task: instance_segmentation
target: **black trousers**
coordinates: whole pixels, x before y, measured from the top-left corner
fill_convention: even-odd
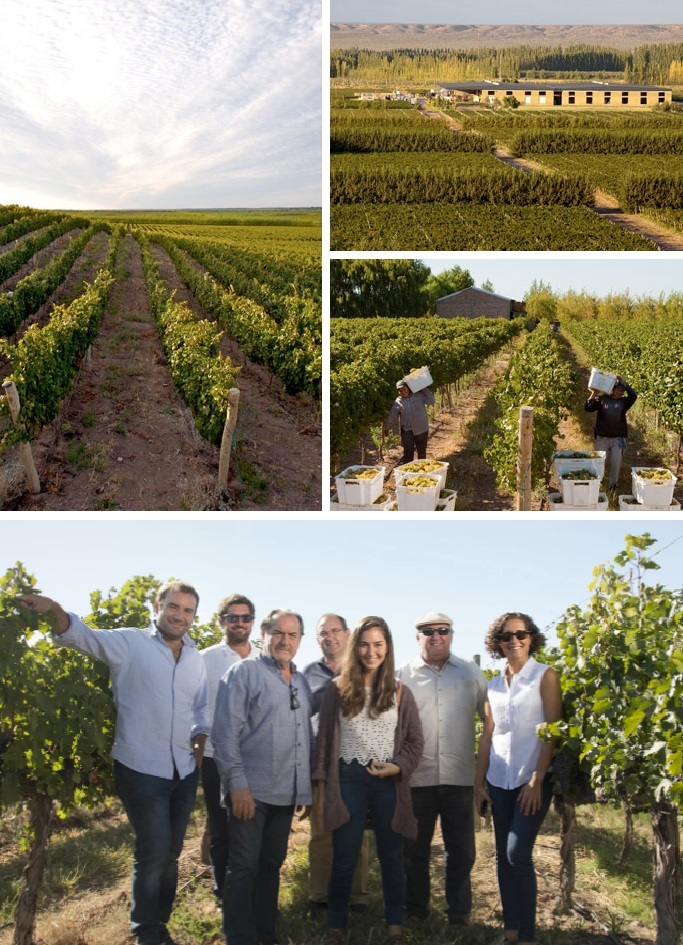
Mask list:
[[[412,431],[401,428],[401,440],[403,447],[403,453],[402,464],[410,463],[415,457],[415,452],[417,452],[417,458],[422,459],[426,458],[426,452],[428,437],[428,430],[421,434],[415,435]]]

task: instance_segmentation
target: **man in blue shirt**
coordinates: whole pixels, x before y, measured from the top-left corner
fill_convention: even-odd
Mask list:
[[[154,604],[154,620],[150,627],[142,629],[95,630],[85,625],[75,614],[66,612],[56,601],[41,595],[25,595],[20,599],[28,609],[51,616],[54,642],[105,662],[109,666],[117,715],[113,748],[115,784],[135,834],[135,844],[131,901],[131,929],[138,945],[174,945],[167,928],[175,898],[178,863],[195,798],[205,739],[209,732],[207,677],[203,661],[188,632],[194,621],[199,599],[195,589],[182,581],[174,581],[159,587]]]
[[[223,929],[227,945],[275,945],[280,870],[287,853],[288,838],[295,808],[302,808],[302,818],[309,814],[311,799],[311,692],[305,679],[292,662],[303,635],[303,619],[293,611],[273,610],[261,622],[262,651],[233,665],[219,683],[211,737],[225,801],[229,807],[229,858],[223,898]]]

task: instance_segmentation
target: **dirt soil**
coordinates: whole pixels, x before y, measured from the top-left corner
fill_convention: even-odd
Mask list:
[[[427,452],[429,458],[450,463],[446,486],[457,491],[455,510],[509,511],[514,509],[514,498],[499,494],[496,489],[495,474],[482,456],[475,422],[485,409],[491,407],[491,391],[506,369],[509,359],[509,352],[487,362],[478,372],[461,381],[460,388],[450,402],[436,408],[430,430]],[[395,495],[394,468],[402,463],[402,446],[384,450],[382,460],[370,437],[366,436],[361,447],[345,453],[341,465],[342,469],[354,464],[385,465],[384,493],[392,499]]]
[[[199,438],[189,409],[180,400],[169,374],[149,305],[138,244],[128,234],[120,247],[117,278],[91,357],[83,363],[73,391],[55,421],[32,442],[43,489],[41,495],[19,498],[4,507],[35,511],[260,509],[320,509],[320,448],[319,419],[312,401],[285,396],[271,373],[250,363],[234,348],[236,362],[245,365],[238,381],[242,394],[227,496],[217,496],[218,450]],[[175,272],[166,259],[164,274],[174,286]],[[238,464],[243,478],[236,476]]]
[[[624,213],[615,198],[601,190],[597,190],[594,209],[600,216],[629,231],[650,240],[662,251],[683,251],[683,236],[639,215]],[[495,157],[502,162],[528,174],[534,171],[548,172],[548,169],[539,163],[525,159],[514,157],[504,148],[498,147],[495,152]]]
[[[551,812],[543,827],[533,852],[538,880],[537,928],[539,945],[612,945],[619,940],[638,945],[655,945],[655,930],[637,921],[621,921],[618,940],[607,936],[604,924],[612,925],[619,917],[612,910],[601,875],[588,873],[583,866],[586,856],[580,845],[576,849],[577,875],[575,899],[586,911],[560,915],[555,911],[559,887],[559,839],[556,816]],[[98,884],[94,876],[90,890],[72,893],[38,911],[36,945],[133,945],[134,941],[127,928],[130,903],[130,880],[127,874],[116,880]],[[476,834],[477,858],[472,875],[473,907],[471,928],[449,933],[440,913],[443,906],[443,845],[438,827],[432,847],[434,915],[424,927],[413,930],[418,942],[450,941],[462,945],[481,945],[492,940],[501,927],[501,915],[495,871],[495,855],[492,827],[483,822]],[[201,825],[190,828],[180,860],[178,898],[191,896],[196,928],[205,927],[202,936],[190,935],[171,920],[170,931],[177,945],[222,945],[220,914],[213,902],[209,871],[201,857]],[[381,942],[385,932],[379,909],[380,883],[375,855],[371,855],[370,884],[371,912],[360,919],[362,930],[351,921],[350,943]],[[302,881],[290,873],[297,872],[291,854],[308,842],[309,826],[295,821],[289,844],[290,855],[283,869],[281,889],[285,890]],[[321,942],[324,935],[324,913],[308,920],[306,942]],[[300,945],[286,930],[287,916],[306,907],[304,900],[283,908],[281,943]],[[124,819],[120,814],[98,822],[97,829],[116,829]],[[0,945],[12,945],[12,928],[0,929]],[[413,941],[412,926],[407,933],[408,941]],[[69,836],[77,837],[78,831],[70,831]]]

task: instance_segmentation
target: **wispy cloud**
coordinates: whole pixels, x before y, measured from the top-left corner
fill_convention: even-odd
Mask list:
[[[16,202],[55,207],[96,208],[320,205],[321,199],[321,4],[317,0],[119,0],[116,4],[86,0],[4,0],[0,40],[0,203]]]

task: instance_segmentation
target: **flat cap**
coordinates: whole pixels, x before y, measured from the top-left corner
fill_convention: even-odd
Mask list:
[[[426,614],[417,620],[416,624],[416,628],[419,629],[422,627],[437,624],[445,624],[452,628],[453,623],[451,618],[447,614],[434,611]]]

